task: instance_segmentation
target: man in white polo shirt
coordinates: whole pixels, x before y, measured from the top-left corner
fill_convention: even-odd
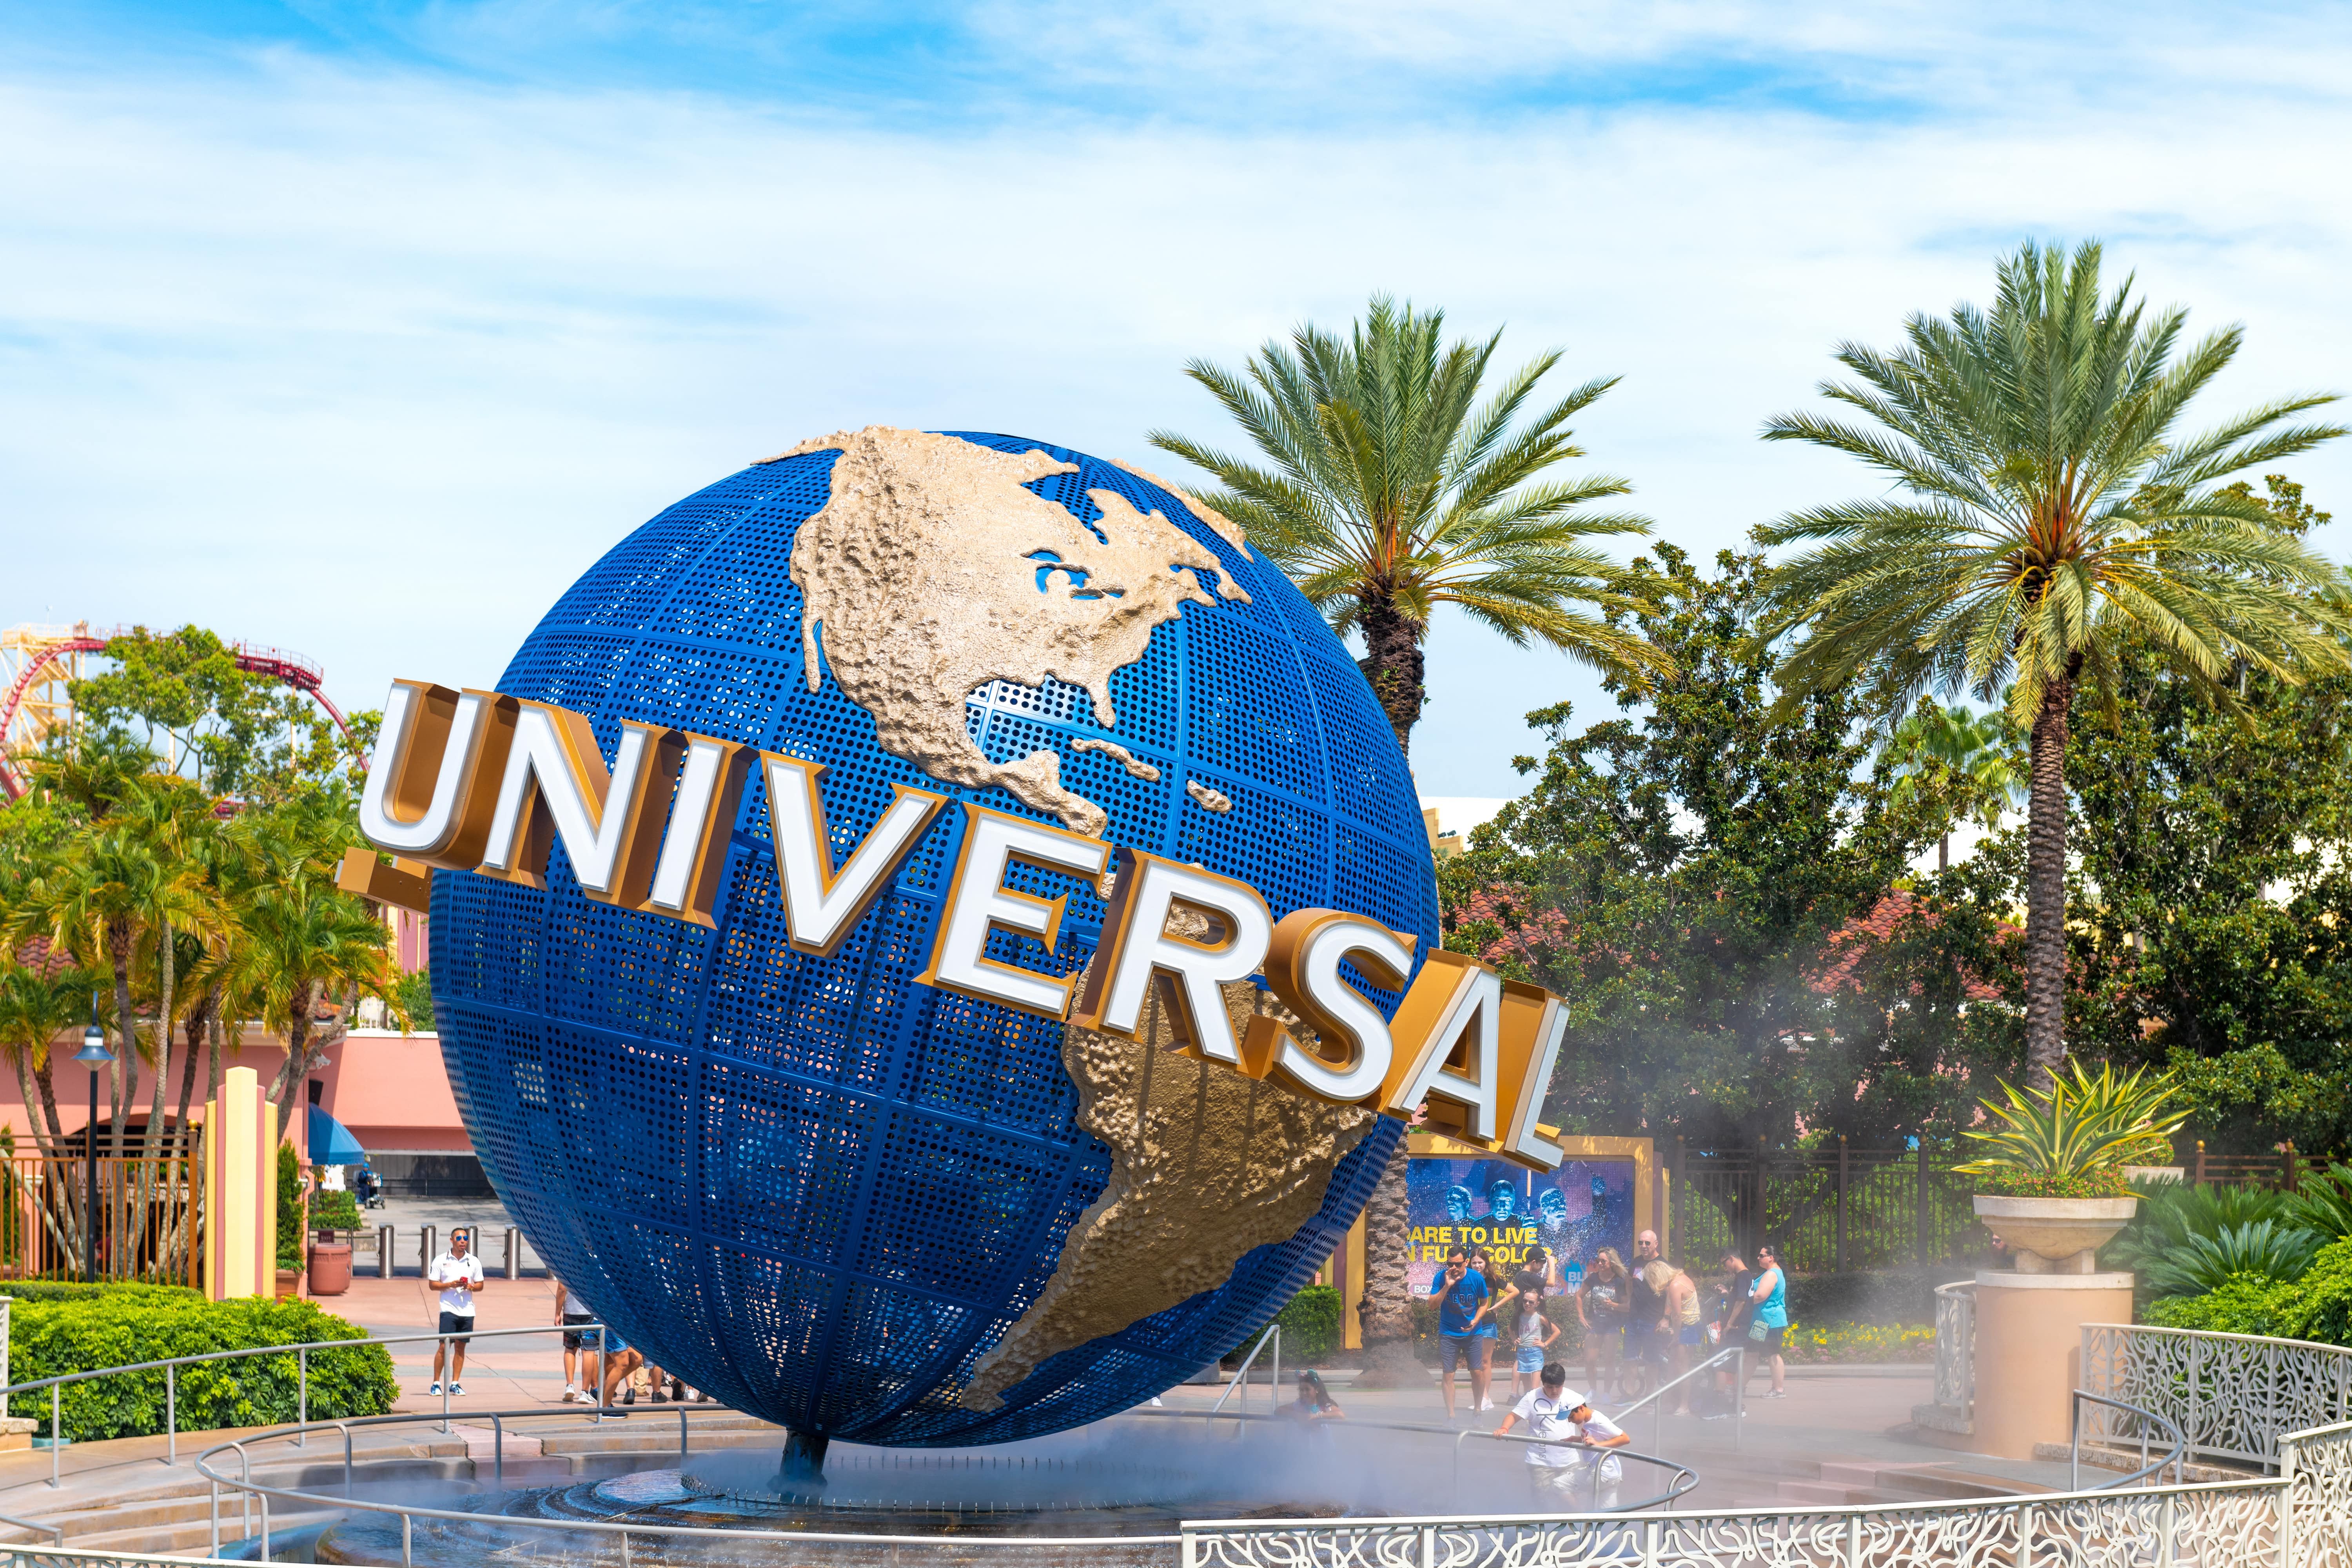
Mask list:
[[[462,1376],[468,1334],[475,1322],[475,1307],[471,1292],[484,1285],[487,1277],[478,1258],[471,1255],[468,1232],[461,1227],[451,1231],[449,1248],[432,1261],[426,1272],[426,1284],[440,1289],[438,1333],[446,1337],[436,1346],[432,1384],[428,1395],[441,1394],[445,1356],[455,1351],[449,1368],[449,1394],[463,1395]]]
[[[1611,1421],[1593,1409],[1582,1394],[1566,1390],[1566,1365],[1556,1361],[1543,1367],[1540,1386],[1526,1394],[1506,1416],[1496,1435],[1507,1436],[1517,1421],[1527,1421],[1530,1436],[1542,1440],[1526,1445],[1526,1460],[1538,1507],[1563,1512],[1614,1510],[1622,1468],[1616,1456],[1598,1451],[1627,1446],[1631,1439]],[[1570,1447],[1584,1449],[1580,1458]]]

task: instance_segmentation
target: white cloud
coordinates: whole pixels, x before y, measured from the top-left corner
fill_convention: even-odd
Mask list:
[[[1753,438],[1766,415],[1807,402],[1839,338],[1889,342],[1906,312],[1989,293],[1992,258],[2021,237],[2104,234],[2156,299],[2190,303],[2196,328],[2247,320],[2250,343],[2214,411],[2294,389],[2352,384],[2337,276],[2352,222],[2336,195],[2347,107],[2190,84],[2133,111],[1854,126],[1777,109],[1522,111],[1509,124],[1269,134],[1053,116],[987,129],[896,133],[686,95],[498,88],[278,53],[236,70],[118,81],[16,80],[0,97],[0,619],[189,620],[316,656],[347,705],[373,706],[394,673],[487,682],[545,605],[598,553],[667,502],[802,436],[867,421],[1014,430],[1169,469],[1141,441],[1151,426],[1221,435],[1206,398],[1177,374],[1194,353],[1231,363],[1301,318],[1342,321],[1377,288],[1445,305],[1465,332],[1507,323],[1507,357],[1565,344],[1570,375],[1625,374],[1580,427],[1593,467],[1628,474],[1666,537],[1708,552],[1782,508],[1870,488],[1850,465]],[[1505,759],[1533,745],[1517,715],[1568,694],[1593,720],[1598,688],[1558,658],[1444,624],[1434,644],[1436,704],[1414,745],[1423,789],[1476,796],[1516,788]],[[2352,516],[2352,453],[2296,462],[2316,501]]]

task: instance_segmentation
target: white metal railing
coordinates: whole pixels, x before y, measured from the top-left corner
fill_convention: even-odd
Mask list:
[[[294,1354],[297,1362],[298,1430],[309,1429],[310,1355],[314,1352],[335,1352],[417,1342],[434,1342],[446,1350],[453,1342],[564,1333],[596,1336],[598,1366],[603,1367],[607,1330],[599,1322],[468,1331],[455,1334],[425,1333],[310,1342],[220,1351],[32,1379],[0,1388],[0,1412],[13,1395],[47,1389],[50,1397],[48,1447],[52,1457],[50,1489],[61,1487],[62,1389],[67,1385],[108,1377],[160,1371],[164,1373],[166,1451],[160,1461],[168,1467],[177,1464],[177,1374],[181,1367],[261,1356]],[[450,1429],[452,1380],[443,1380],[439,1420],[444,1433]],[[0,1523],[8,1523],[36,1528],[0,1515]]]
[[[1720,1368],[1727,1362],[1731,1363],[1734,1384],[1728,1415],[1732,1422],[1734,1452],[1740,1450],[1748,1376],[1745,1343],[1737,1343],[1719,1352],[1612,1415],[1612,1420],[1622,1427],[1627,1419],[1645,1405],[1653,1409],[1652,1453],[1661,1452],[1664,1395],[1683,1384]]]
[[[1971,1423],[1973,1418],[1973,1374],[1975,1282],[1971,1280],[1945,1284],[1935,1289],[1935,1405]]]
[[[2352,1349],[2312,1342],[2147,1326],[2088,1323],[2082,1328],[2081,1386],[2086,1391],[2138,1407],[2178,1426],[2191,1454],[2269,1466],[2281,1464],[2284,1436],[2352,1421]],[[2085,1425],[2091,1440],[2116,1441],[2120,1417],[2103,1411]]]
[[[1559,1568],[1607,1564],[1623,1568],[1895,1568],[1915,1563],[2047,1564],[2084,1568],[2345,1568],[2352,1544],[2352,1426],[2289,1436],[2281,1447],[2286,1472],[2279,1478],[1913,1504],[1600,1515],[1188,1521],[1183,1526],[1183,1568]]]

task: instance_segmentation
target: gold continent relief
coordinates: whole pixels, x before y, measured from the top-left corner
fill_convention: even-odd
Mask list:
[[[1108,813],[1061,784],[1059,754],[1045,749],[1004,764],[989,761],[966,730],[966,696],[998,679],[1034,688],[1049,677],[1087,690],[1100,726],[1116,729],[1109,675],[1145,656],[1152,631],[1187,603],[1216,603],[1193,573],[1214,570],[1223,597],[1248,602],[1209,551],[1156,510],[1142,514],[1116,491],[1091,489],[1103,540],[1066,510],[1023,487],[1038,478],[1076,469],[1039,450],[1006,455],[950,437],[874,426],[805,441],[769,460],[837,449],[827,504],[799,527],[789,569],[804,599],[803,637],[811,689],[828,667],[844,693],[875,718],[879,745],[944,783],[1002,789],[1080,834],[1100,837]],[[1069,1229],[1055,1272],[1035,1301],[980,1362],[961,1398],[986,1410],[1043,1363],[1225,1283],[1246,1252],[1290,1237],[1319,1210],[1334,1169],[1369,1131],[1376,1112],[1310,1100],[1180,1052],[1155,1003],[1145,1033],[1133,1040],[1069,1026],[1063,1061],[1079,1096],[1078,1123],[1112,1152],[1105,1192]],[[1223,987],[1238,1031],[1252,1012],[1280,1005],[1247,984]],[[1239,527],[1196,504],[1202,521],[1246,552]],[[1146,773],[1125,748],[1107,740],[1075,742]],[[1223,796],[1194,784],[1188,792],[1209,809],[1231,809]]]

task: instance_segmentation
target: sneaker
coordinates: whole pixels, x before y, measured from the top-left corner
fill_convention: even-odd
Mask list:
[[[449,1391],[453,1396],[463,1396],[466,1392],[462,1384],[452,1381]]]
[[[581,1396],[580,1392],[576,1385],[567,1384],[562,1395],[562,1402],[568,1403],[577,1402]]]
[[[625,1391],[620,1403],[625,1405],[634,1405],[636,1400],[635,1389],[633,1385]]]
[[[653,1404],[662,1404],[669,1402],[669,1396],[660,1389],[656,1389],[650,1394],[649,1402]]]
[[[440,1382],[436,1381],[432,1383],[427,1391],[428,1397],[440,1395],[442,1392],[442,1385]]]
[[[1160,1396],[1154,1396],[1149,1401],[1150,1407],[1164,1407],[1164,1402]]]
[[[1783,1399],[1787,1396],[1785,1390],[1769,1390],[1752,1396],[1760,1399]]]

